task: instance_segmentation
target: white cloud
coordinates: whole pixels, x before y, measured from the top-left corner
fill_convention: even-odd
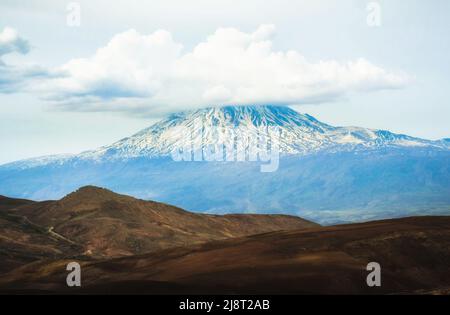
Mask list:
[[[38,79],[47,78],[52,76],[47,70],[41,67],[33,65],[23,66],[18,66],[5,63],[2,58],[3,56],[14,53],[25,54],[29,53],[30,47],[28,41],[19,36],[18,32],[14,29],[6,26],[0,33],[0,93],[12,93],[25,89],[33,80]]]
[[[235,104],[305,104],[330,102],[351,93],[403,87],[408,81],[407,75],[395,73],[375,65],[364,59],[342,62],[332,60],[312,62],[308,60],[297,51],[276,51],[272,46],[272,38],[275,32],[274,25],[262,25],[254,33],[245,33],[233,28],[221,28],[189,52],[183,52],[183,46],[175,41],[169,32],[160,30],[148,35],[142,35],[133,29],[114,36],[106,46],[100,49],[90,58],[74,59],[59,68],[66,76],[43,82],[37,89],[45,92],[46,97],[71,110],[110,110],[140,112],[169,111],[203,106]]]
[[[11,53],[16,52],[24,54],[28,53],[30,49],[29,43],[18,35],[18,32],[14,29],[9,27],[5,27],[0,33],[0,57],[7,54]]]

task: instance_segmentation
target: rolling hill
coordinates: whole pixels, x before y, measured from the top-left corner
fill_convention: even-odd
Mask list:
[[[307,228],[318,225],[301,218],[283,215],[212,215],[191,213],[169,205],[150,201],[139,200],[128,196],[120,195],[98,187],[89,186],[81,188],[58,201],[28,202],[6,198],[0,200],[0,204],[7,209],[0,211],[0,217],[5,227],[0,233],[0,237],[18,248],[16,241],[23,238],[23,246],[41,246],[48,241],[52,244],[59,241],[56,247],[62,244],[78,248],[77,254],[95,258],[124,256],[150,252],[178,246],[183,246],[210,241],[280,230],[287,230]],[[17,233],[21,233],[19,238]]]

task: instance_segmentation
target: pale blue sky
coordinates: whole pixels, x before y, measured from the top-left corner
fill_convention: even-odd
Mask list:
[[[81,27],[67,27],[66,22],[66,6],[69,1],[16,1],[2,0],[0,4],[0,31],[7,26],[17,29],[21,37],[29,41],[32,50],[26,55],[10,54],[3,57],[5,63],[19,65],[32,63],[47,68],[59,67],[74,58],[91,57],[98,48],[105,46],[113,36],[132,28],[141,34],[150,34],[159,29],[170,31],[175,41],[183,44],[187,52],[221,27],[233,27],[250,34],[262,24],[274,24],[277,31],[272,43],[275,50],[296,50],[311,61],[334,60],[341,62],[363,58],[378,66],[394,71],[404,72],[415,78],[402,89],[385,90],[368,93],[352,93],[339,100],[317,105],[303,105],[296,108],[303,112],[308,112],[320,120],[335,125],[352,125],[389,130],[430,139],[450,137],[450,105],[448,95],[450,88],[450,39],[448,35],[450,4],[449,0],[399,0],[379,1],[382,11],[382,23],[380,27],[369,27],[366,22],[367,15],[366,6],[370,1],[353,0],[291,1],[166,1],[156,4],[145,1],[78,1],[81,6]],[[69,112],[60,110],[34,92],[19,91],[15,93],[0,94],[0,163],[36,156],[61,153],[75,153],[110,143],[150,125],[157,118],[148,115],[144,118],[121,112]]]

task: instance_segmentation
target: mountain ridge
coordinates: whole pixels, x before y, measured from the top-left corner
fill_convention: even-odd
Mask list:
[[[206,144],[214,143],[218,140],[226,144],[230,141],[221,129],[235,130],[245,138],[255,141],[257,134],[268,135],[266,127],[278,127],[281,131],[279,143],[280,154],[297,155],[303,155],[328,150],[332,152],[378,149],[385,147],[429,147],[445,150],[450,150],[448,139],[434,140],[428,140],[390,132],[386,130],[372,129],[352,126],[346,127],[336,127],[321,122],[309,114],[302,114],[286,106],[267,106],[235,106],[213,107],[171,114],[166,118],[140,131],[129,137],[124,138],[112,144],[78,154],[54,155],[28,159],[8,163],[0,166],[5,168],[12,167],[26,168],[52,164],[57,165],[75,159],[87,160],[122,159],[141,157],[154,157],[169,156],[176,150],[188,146],[192,146],[193,151],[200,149]],[[185,133],[186,130],[191,131],[190,135]],[[219,135],[212,136],[215,131]],[[244,145],[249,146],[248,140]]]
[[[57,201],[33,202],[17,206],[13,205],[8,209],[8,214],[51,234],[83,248],[81,254],[96,257],[115,257],[148,252],[189,244],[194,244],[209,241],[286,229],[300,229],[318,226],[318,224],[297,217],[284,215],[258,215],[254,214],[216,215],[193,213],[170,205],[157,202],[141,200],[129,196],[117,194],[107,189],[91,186],[85,186]]]

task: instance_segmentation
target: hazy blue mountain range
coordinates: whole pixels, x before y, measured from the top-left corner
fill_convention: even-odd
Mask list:
[[[234,212],[286,213],[295,214],[323,223],[364,220],[412,215],[450,214],[450,139],[431,141],[392,133],[388,131],[354,127],[336,127],[323,123],[308,115],[299,113],[287,107],[275,106],[260,106],[234,107],[230,106],[209,108],[175,114],[134,135],[110,145],[76,155],[52,156],[20,161],[0,166],[0,195],[41,200],[59,198],[83,185],[96,185],[142,198],[165,202],[194,211],[221,213]],[[256,135],[268,134],[268,127],[277,127],[280,136],[275,141],[280,153],[279,167],[276,172],[264,173],[260,171],[261,162],[239,162],[173,161],[171,152],[189,147],[195,152],[204,150],[206,145],[215,146],[219,143],[232,146],[237,134],[241,138],[243,147],[249,146]]]

